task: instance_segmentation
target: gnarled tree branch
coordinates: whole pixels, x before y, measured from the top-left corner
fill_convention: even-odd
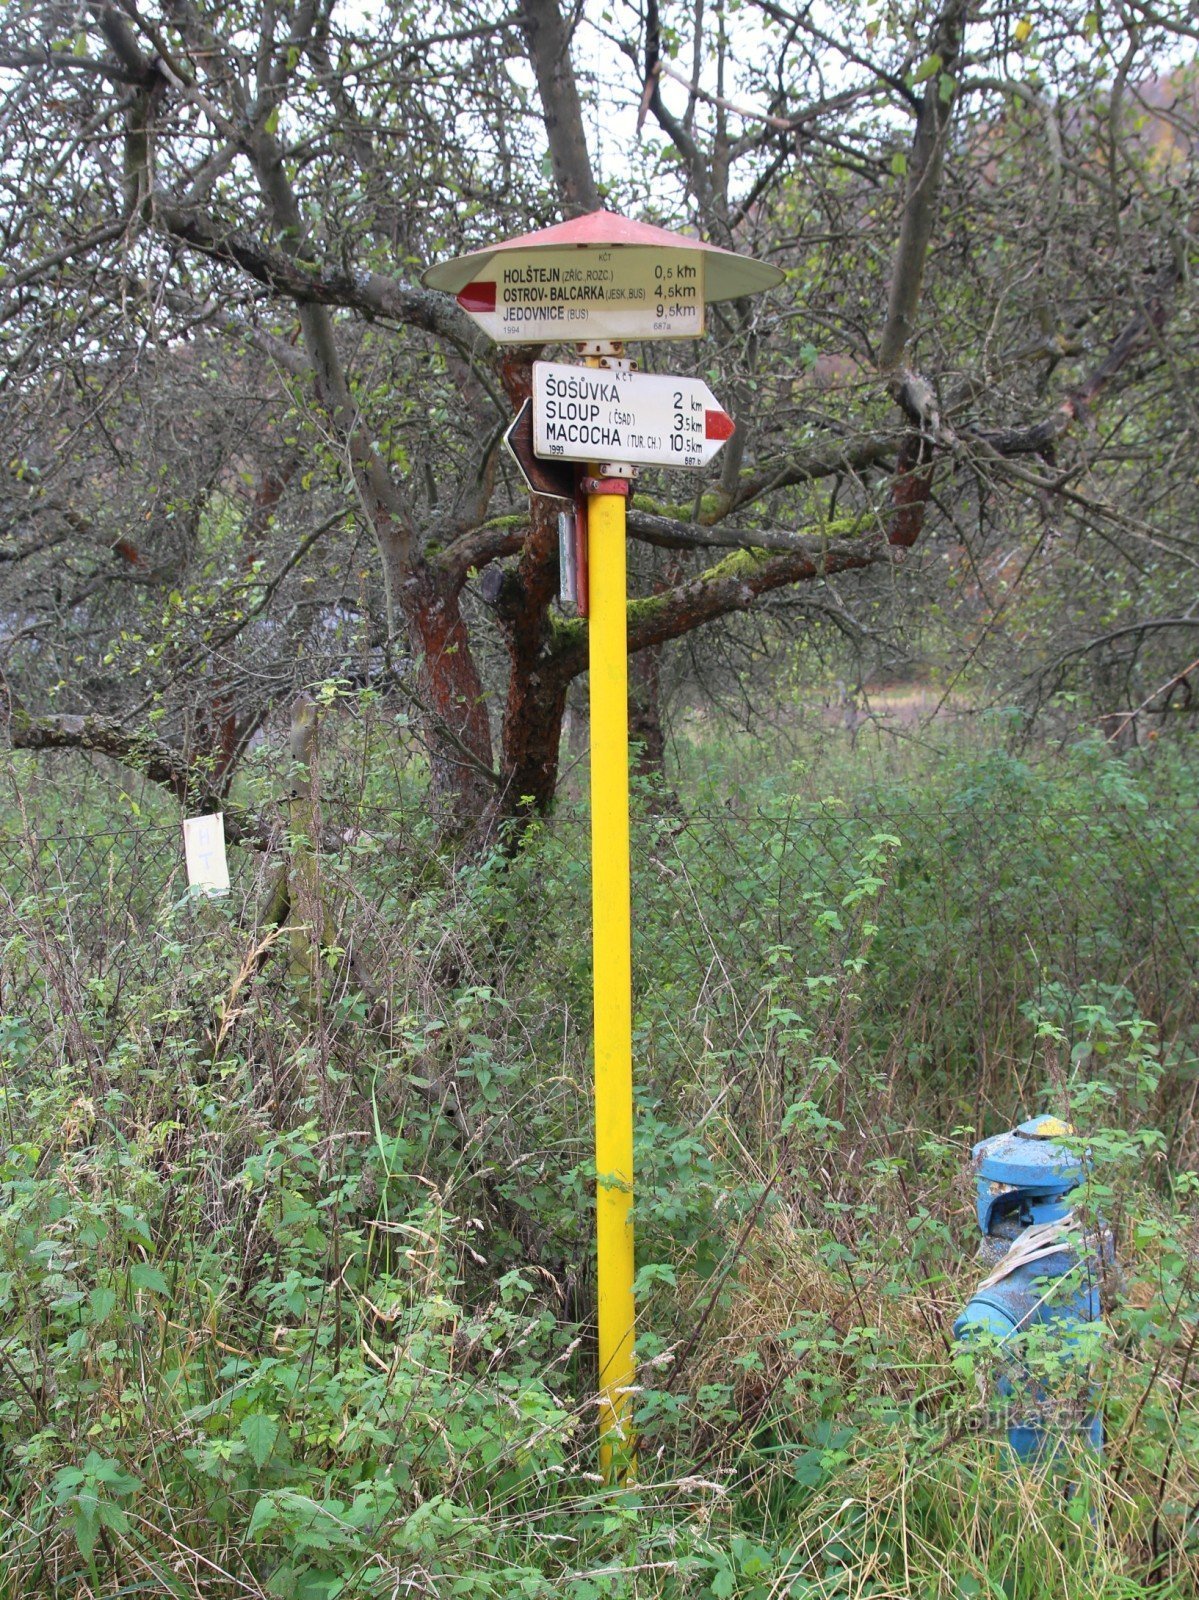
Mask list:
[[[274,831],[260,818],[229,802],[206,773],[187,763],[181,753],[163,741],[144,733],[131,734],[115,720],[103,716],[66,714],[37,716],[15,706],[8,717],[12,748],[35,751],[69,750],[106,756],[169,791],[185,809],[224,811],[226,836],[231,842],[258,850],[269,850]]]

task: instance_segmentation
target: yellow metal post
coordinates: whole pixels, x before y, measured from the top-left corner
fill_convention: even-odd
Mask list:
[[[626,1477],[634,1459],[630,1389],[635,1379],[634,1349],[633,1120],[631,1045],[631,957],[626,602],[626,505],[620,493],[588,495],[589,637],[596,1161],[597,1175],[597,1253],[601,1471],[607,1481]]]

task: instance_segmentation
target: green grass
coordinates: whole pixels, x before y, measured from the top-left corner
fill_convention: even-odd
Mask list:
[[[243,861],[229,901],[197,907],[181,896],[174,829],[132,835],[108,781],[41,792],[36,771],[23,770],[24,806],[7,809],[0,888],[0,1595],[539,1596],[767,1600],[788,1596],[1188,1597],[1199,1587],[1199,1308],[1195,1214],[1199,845],[1192,765],[1166,750],[1138,768],[1089,745],[1026,760],[975,732],[944,751],[824,738],[774,757],[699,734],[681,743],[672,796],[642,784],[634,829],[641,1394],[638,1484],[607,1492],[594,1476],[586,816],[569,802],[509,860],[454,872],[433,851],[416,805],[385,809],[386,775],[330,752],[325,820],[354,814],[353,772],[370,794],[367,830],[319,865],[329,937],[317,989],[257,925],[270,871]],[[969,1142],[1045,1107],[1072,1115],[1098,1156],[1093,1202],[1117,1222],[1126,1281],[1093,1371],[1109,1432],[1102,1464],[1085,1457],[1041,1475],[1009,1469],[985,1414],[986,1373],[947,1336],[977,1277]]]

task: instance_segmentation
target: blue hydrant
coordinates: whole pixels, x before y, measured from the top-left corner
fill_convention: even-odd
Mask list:
[[[1111,1231],[1102,1225],[1087,1235],[1074,1218],[1070,1197],[1088,1175],[1085,1158],[1057,1141],[1074,1133],[1070,1125],[1053,1116],[1038,1116],[1007,1132],[982,1141],[973,1148],[979,1227],[983,1235],[980,1256],[991,1269],[953,1325],[954,1337],[965,1342],[986,1334],[999,1343],[1000,1372],[994,1387],[996,1405],[1007,1417],[1010,1452],[1021,1462],[1053,1453],[1065,1430],[1079,1427],[1097,1452],[1103,1445],[1103,1424],[1088,1377],[1087,1328],[1101,1320],[1101,1288],[1115,1264]],[[1046,1355],[1052,1350],[1055,1377],[1033,1376],[1026,1361],[1035,1342]],[[1043,1329],[1043,1342],[1030,1332]]]

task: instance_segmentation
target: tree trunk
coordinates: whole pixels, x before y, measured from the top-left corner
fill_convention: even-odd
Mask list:
[[[642,776],[664,776],[665,741],[661,711],[661,672],[664,646],[659,641],[632,652],[629,663],[629,714],[630,742],[635,748],[635,772]],[[684,572],[682,559],[676,551],[667,556],[664,569],[659,568],[651,581],[652,594],[659,594],[679,584]]]
[[[601,203],[591,167],[578,91],[570,55],[570,39],[558,0],[521,0],[519,11],[520,24],[538,84],[554,176],[561,198],[563,211],[568,217],[595,211]]]
[[[967,0],[947,0],[930,40],[930,59],[939,63],[928,82],[919,105],[916,128],[908,156],[905,204],[892,269],[886,322],[879,342],[878,365],[880,372],[894,372],[907,354],[921,300],[924,274],[941,197],[941,175],[955,100],[956,80],[954,76],[961,47],[961,35],[968,9]]]
[[[518,684],[514,673],[505,715],[501,782],[489,813],[488,827],[506,819],[527,817],[531,813],[546,814],[552,806],[557,786],[560,745],[567,684],[558,680]]]
[[[493,606],[509,653],[509,674],[502,729],[500,782],[484,821],[487,835],[503,820],[550,809],[556,789],[562,721],[569,675],[561,671],[552,653],[553,630],[549,611],[557,590],[557,503],[535,495],[531,502],[531,525],[516,569],[492,568],[483,594]]]
[[[473,656],[461,609],[457,583],[440,575],[426,563],[420,562],[401,580],[399,599],[410,639],[419,650],[417,699],[429,763],[431,794],[456,832],[473,828],[489,808],[497,790],[491,762],[491,734],[484,689]]]
[[[292,766],[288,808],[289,862],[286,870],[289,917],[290,970],[306,1008],[315,1009],[321,974],[321,949],[324,937],[324,917],[320,889],[318,858],[320,827],[318,776],[316,771],[317,715],[313,700],[306,694],[300,697],[293,708],[290,744]]]
[[[643,777],[664,775],[665,741],[661,718],[661,660],[663,645],[652,645],[631,654],[629,662],[629,738],[634,750],[634,773]]]

